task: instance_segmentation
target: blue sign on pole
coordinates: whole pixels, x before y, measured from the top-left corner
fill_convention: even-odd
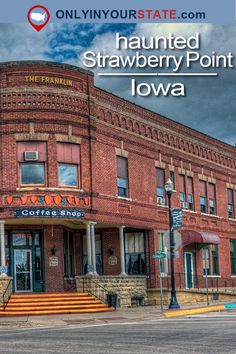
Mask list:
[[[171,210],[172,221],[173,229],[178,229],[182,227],[182,209],[178,208],[174,208],[172,209]]]

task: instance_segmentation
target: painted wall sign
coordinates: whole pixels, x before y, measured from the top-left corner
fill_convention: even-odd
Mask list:
[[[56,256],[52,256],[50,257],[49,258],[49,267],[54,267],[58,266],[58,257]]]
[[[49,208],[39,207],[33,207],[29,208],[23,208],[15,209],[15,217],[20,218],[57,218],[76,219],[80,219],[84,217],[84,213],[82,210],[74,209]]]
[[[37,83],[50,84],[68,86],[73,86],[73,82],[72,80],[58,77],[42,76],[25,76],[25,81],[29,83]]]
[[[24,195],[20,194],[18,195],[11,195],[3,196],[3,204],[12,205],[31,205],[44,204],[52,206],[55,205],[61,205],[66,206],[64,205],[77,206],[89,206],[90,202],[89,197],[80,196],[80,197],[75,196],[71,195],[34,195],[28,194]]]

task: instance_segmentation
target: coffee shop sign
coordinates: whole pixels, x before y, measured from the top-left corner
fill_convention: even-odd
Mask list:
[[[84,217],[84,213],[82,210],[76,209],[71,209],[51,208],[43,208],[37,207],[39,208],[35,208],[31,207],[33,208],[20,208],[15,210],[15,217],[20,218],[56,218],[77,219],[81,219]]]

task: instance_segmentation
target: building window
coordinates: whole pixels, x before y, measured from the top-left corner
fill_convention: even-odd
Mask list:
[[[209,183],[208,186],[209,203],[210,210],[210,214],[212,215],[216,215],[216,206],[215,189],[215,185],[211,183]]]
[[[46,185],[46,163],[47,159],[46,142],[17,142],[17,157],[19,165],[19,181],[20,185]]]
[[[230,253],[231,269],[231,273],[232,275],[236,275],[236,240],[230,240]]]
[[[219,267],[218,250],[218,245],[212,245],[212,250],[211,248],[212,254],[212,271],[213,275],[219,275]]]
[[[128,197],[128,162],[127,158],[119,156],[117,156],[117,180],[118,196],[123,197]]]
[[[74,275],[74,236],[72,232],[69,232],[65,230],[63,235],[63,239],[64,257],[64,276],[69,277],[73,277]]]
[[[102,248],[102,239],[101,234],[96,234],[95,236],[96,264],[96,270],[99,275],[102,275],[103,273],[103,267]],[[85,274],[87,273],[87,244],[86,235],[83,235],[82,242],[82,273]]]
[[[131,233],[125,233],[125,250],[126,270],[127,274],[132,275],[142,275],[146,273],[146,267],[145,246],[145,242],[144,233],[142,232],[133,232]]]
[[[179,175],[179,184],[180,200],[180,204],[181,208],[186,209],[187,205],[186,204],[186,199],[185,182],[185,176],[183,175]]]
[[[167,247],[165,245],[164,241],[166,238],[166,232],[164,231],[159,231],[158,234],[158,250],[166,253],[167,255]],[[161,273],[166,274],[168,274],[168,259],[167,257],[163,259],[160,259]]]
[[[160,168],[156,168],[156,177],[157,185],[156,189],[157,199],[158,204],[165,204],[165,170]]]
[[[207,213],[207,205],[206,188],[206,182],[204,181],[200,181],[200,209],[201,213]]]
[[[234,201],[233,190],[231,189],[227,189],[228,199],[228,217],[230,218],[234,218]]]
[[[193,186],[193,178],[191,177],[187,177],[187,197],[188,209],[192,211],[194,211],[194,203]]]
[[[173,186],[173,190],[175,190],[175,180],[174,171],[170,171],[169,174],[171,182],[172,180]]]
[[[20,184],[23,185],[44,185],[45,183],[45,172],[44,163],[21,163],[20,166]]]
[[[62,186],[66,186],[77,187],[78,185],[78,167],[77,165],[67,164],[59,164],[59,185]]]
[[[58,171],[58,182],[59,186],[80,187],[80,146],[76,144],[66,143],[57,143],[57,149]]]

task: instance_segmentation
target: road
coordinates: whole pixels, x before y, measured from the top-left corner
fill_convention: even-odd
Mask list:
[[[125,322],[97,324],[84,324],[45,328],[22,328],[14,329],[6,328],[0,330],[0,353],[45,353],[61,353],[65,354],[70,353],[94,353],[98,354],[129,353],[163,353],[167,354],[178,353],[236,353],[236,314],[221,314],[221,315],[210,314],[199,316],[194,316],[186,318],[170,319],[162,318],[154,320],[141,321],[137,322]]]

